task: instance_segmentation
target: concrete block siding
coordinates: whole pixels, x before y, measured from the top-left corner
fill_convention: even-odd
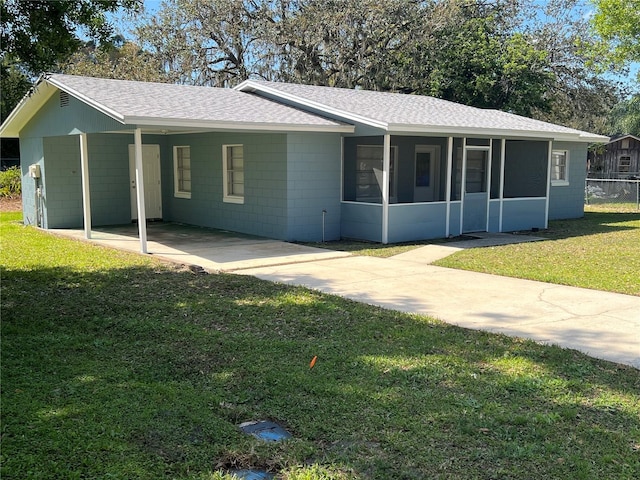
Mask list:
[[[287,180],[285,188],[287,193],[287,240],[318,241],[323,239],[323,222],[324,222],[324,240],[336,240],[340,238],[340,218],[341,214],[340,197],[341,169],[341,143],[339,134],[329,134],[289,133],[287,137]]]
[[[558,219],[579,218],[584,215],[584,195],[586,172],[587,145],[583,143],[553,142],[553,150],[567,150],[569,154],[568,179],[568,185],[555,186],[552,184],[550,188],[549,217],[550,220]]]

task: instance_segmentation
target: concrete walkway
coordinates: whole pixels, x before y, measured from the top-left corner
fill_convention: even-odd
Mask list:
[[[431,266],[423,259],[432,257],[436,250],[427,246],[388,259],[355,256],[330,260],[243,270],[238,272],[271,281],[304,286],[366,303],[400,311],[425,314],[462,327],[533,339],[539,342],[575,349],[595,357],[640,368],[640,297],[598,291]]]
[[[541,240],[533,237],[506,234],[438,245],[427,245],[387,259],[367,257],[209,229],[161,223],[148,225],[149,252],[153,255],[173,262],[199,266],[209,271],[233,271],[267,280],[309,287],[320,291],[395,310],[429,315],[454,325],[533,339],[540,342],[576,349],[592,356],[640,368],[640,297],[617,294],[437,267],[429,264],[460,249]],[[91,243],[138,252],[137,227],[129,225],[93,231]],[[83,232],[79,230],[56,230],[51,232],[82,240]]]

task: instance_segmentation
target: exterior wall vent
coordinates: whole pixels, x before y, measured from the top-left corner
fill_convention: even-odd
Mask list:
[[[69,104],[69,95],[67,92],[61,91],[60,90],[59,95],[60,107],[67,107]]]

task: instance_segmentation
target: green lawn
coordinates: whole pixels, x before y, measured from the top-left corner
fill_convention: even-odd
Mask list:
[[[632,209],[618,209],[614,206],[590,206],[582,219],[555,221],[550,222],[549,229],[535,234],[549,239],[547,241],[468,250],[462,251],[436,262],[436,265],[574,286],[622,293],[640,296],[640,213]]]
[[[492,334],[464,330],[423,317],[388,311],[299,288],[273,284],[245,276],[200,275],[146,258],[60,238],[20,225],[19,214],[0,214],[1,253],[2,377],[1,478],[6,479],[153,479],[166,478],[206,480],[222,477],[214,472],[235,468],[265,468],[288,480],[341,479],[502,478],[533,479],[635,479],[640,477],[640,371],[587,357],[576,352]],[[295,437],[279,444],[262,444],[239,431],[238,423],[259,419],[279,420]],[[316,354],[319,360],[311,371],[308,363]]]

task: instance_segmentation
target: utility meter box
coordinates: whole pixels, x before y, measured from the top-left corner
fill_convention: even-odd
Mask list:
[[[29,177],[34,178],[40,178],[41,174],[40,169],[40,165],[38,164],[33,164],[29,166]]]

